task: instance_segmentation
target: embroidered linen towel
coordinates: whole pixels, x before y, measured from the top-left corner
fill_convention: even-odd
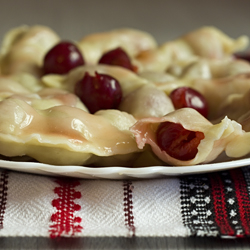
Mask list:
[[[116,236],[143,236],[147,237],[154,236],[181,236],[185,237],[195,236],[245,237],[250,235],[250,167],[245,167],[228,171],[199,175],[175,177],[167,177],[162,179],[140,180],[90,180],[43,176],[6,171],[0,171],[0,236],[36,236],[51,237]]]

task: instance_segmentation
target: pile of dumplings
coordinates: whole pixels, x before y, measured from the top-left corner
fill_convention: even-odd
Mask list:
[[[226,160],[236,159],[249,156],[250,147],[250,63],[234,56],[248,47],[248,37],[244,36],[233,39],[214,27],[204,27],[190,32],[174,40],[160,44],[148,33],[133,29],[120,29],[88,35],[78,41],[74,41],[84,56],[86,64],[75,68],[65,75],[50,74],[42,75],[43,60],[47,52],[62,40],[56,32],[45,26],[21,26],[8,31],[3,38],[0,50],[0,154],[3,159],[12,160],[23,157],[27,160],[56,165],[74,165],[100,167],[119,166],[135,167],[154,166],[184,166]],[[96,72],[110,75],[119,81],[123,94],[123,98],[118,109],[99,110],[92,115],[74,92],[75,83],[81,79],[86,72],[92,75]],[[159,124],[167,121],[180,124],[187,130],[203,132],[204,136],[199,145],[197,154],[193,159],[186,161],[177,160],[160,149],[156,141],[156,131]],[[196,89],[207,99],[209,106],[209,116],[206,118],[192,108],[175,109],[169,96],[172,91],[180,86],[186,86]],[[96,63],[105,52],[118,47],[123,48],[137,68],[137,73],[118,66],[104,65]]]

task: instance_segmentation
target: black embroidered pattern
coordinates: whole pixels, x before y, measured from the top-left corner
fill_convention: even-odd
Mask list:
[[[196,235],[203,236],[203,235],[214,236],[218,234],[216,226],[213,219],[213,211],[211,210],[212,206],[211,207],[210,186],[209,179],[205,176],[189,176],[181,178],[181,202],[182,216],[184,224],[190,229],[192,235]]]
[[[125,181],[123,182],[124,198],[124,207],[125,225],[127,226],[130,235],[135,236],[135,229],[133,211],[133,203],[132,196],[133,188],[132,181]]]
[[[228,171],[218,172],[205,175],[187,176],[181,178],[181,204],[182,216],[184,225],[190,229],[191,235],[204,236],[238,237],[250,236],[250,167],[240,168]]]
[[[3,227],[4,213],[5,213],[7,198],[7,189],[8,181],[8,172],[6,171],[2,171],[4,172],[0,172],[0,229],[4,228]]]

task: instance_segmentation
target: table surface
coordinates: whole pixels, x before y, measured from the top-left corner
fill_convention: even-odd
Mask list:
[[[116,238],[112,237],[108,238],[92,238],[88,237],[84,238],[67,238],[53,239],[37,237],[26,237],[8,238],[0,237],[0,249],[16,250],[19,249],[41,249],[45,250],[46,249],[50,250],[59,249],[91,249],[95,250],[100,249],[104,250],[121,249],[144,249],[142,250],[151,249],[179,249],[192,250],[203,249],[201,250],[216,249],[224,250],[232,249],[237,250],[250,249],[250,238],[242,239],[229,239],[207,238],[163,238],[165,237],[159,238]]]

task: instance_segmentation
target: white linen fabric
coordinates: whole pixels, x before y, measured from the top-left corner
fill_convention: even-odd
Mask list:
[[[68,236],[129,236],[133,235],[142,236],[186,236],[190,234],[188,229],[183,225],[181,216],[180,197],[179,187],[180,183],[178,178],[172,178],[149,180],[119,181],[109,180],[84,180],[70,179],[42,176],[13,172],[1,172],[0,190],[2,195],[0,198],[1,225],[0,236],[41,236],[45,237]],[[55,204],[60,197],[64,199],[59,202],[61,204]],[[61,193],[58,195],[56,190],[61,188]],[[58,217],[52,220],[57,212]],[[56,225],[53,232],[53,225]]]
[[[168,177],[157,179],[110,180],[106,179],[80,179],[56,176],[52,177],[35,175],[4,170],[0,171],[0,237],[18,237],[22,236],[55,238],[60,237],[179,237],[200,236],[239,237],[250,237],[250,183],[250,166],[225,171],[196,175],[188,175],[176,177]]]

